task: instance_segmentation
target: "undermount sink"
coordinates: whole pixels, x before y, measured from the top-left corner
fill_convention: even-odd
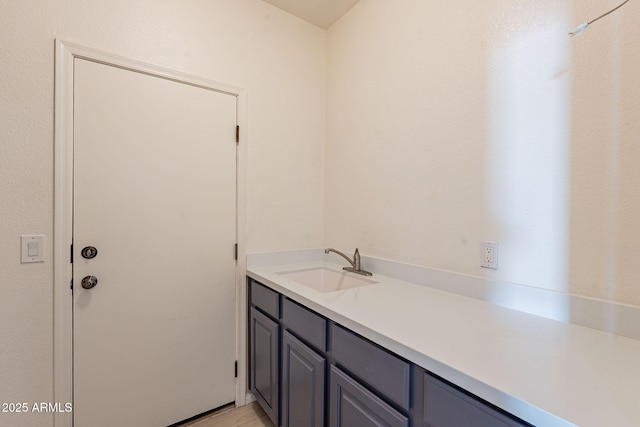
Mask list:
[[[291,280],[315,290],[324,293],[332,292],[361,287],[377,283],[379,282],[368,279],[360,278],[345,272],[339,272],[321,267],[301,270],[279,272],[278,274]]]

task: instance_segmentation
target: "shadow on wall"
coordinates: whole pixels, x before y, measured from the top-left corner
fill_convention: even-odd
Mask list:
[[[541,2],[527,12],[502,23],[508,26],[489,52],[486,118],[487,130],[485,205],[488,219],[500,237],[500,244],[505,250],[501,251],[501,277],[508,277],[510,282],[527,284],[558,291],[567,291],[568,264],[570,161],[568,155],[570,143],[571,96],[570,89],[570,40],[566,34],[567,18],[566,6]]]
[[[572,12],[560,3],[550,11],[547,3],[545,17],[536,20],[536,13],[526,14],[518,28],[493,46],[488,65],[486,180],[485,191],[487,215],[500,238],[502,263],[500,275],[515,283],[531,284],[552,290],[639,306],[640,250],[640,173],[637,167],[640,153],[637,142],[640,134],[640,49],[631,41],[637,36],[630,8],[599,22],[579,37],[572,38],[565,34],[574,24],[574,16],[584,16],[595,12],[577,4]],[[546,308],[556,318],[571,320],[589,318],[610,330],[615,330],[625,309],[598,310],[586,300],[573,304],[577,300],[569,298],[566,303]]]
[[[637,166],[640,159],[639,141],[640,125],[640,49],[634,41],[640,36],[634,17],[639,16],[638,4],[633,3],[600,21],[578,38],[572,39],[574,69],[572,85],[574,94],[572,120],[571,169],[572,189],[571,193],[570,274],[569,279],[570,291],[584,295],[636,305],[640,305],[640,262],[640,172]]]

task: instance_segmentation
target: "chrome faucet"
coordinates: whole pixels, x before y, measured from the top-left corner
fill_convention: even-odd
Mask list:
[[[343,257],[350,263],[351,267],[343,267],[344,270],[352,272],[366,276],[372,276],[372,273],[367,271],[361,270],[360,265],[360,254],[358,248],[355,249],[355,252],[352,260],[343,253],[339,251],[332,248],[328,248],[323,251],[327,254],[333,252]]]

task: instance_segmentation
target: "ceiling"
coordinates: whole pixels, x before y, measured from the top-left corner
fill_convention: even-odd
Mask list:
[[[349,11],[359,0],[264,0],[264,1],[318,26],[324,29],[328,28],[341,17]]]

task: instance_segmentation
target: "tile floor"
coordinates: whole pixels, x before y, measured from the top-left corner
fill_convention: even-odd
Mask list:
[[[242,407],[236,408],[232,405],[225,407],[214,413],[181,425],[179,427],[269,427],[273,427],[273,425],[268,417],[256,401]]]

